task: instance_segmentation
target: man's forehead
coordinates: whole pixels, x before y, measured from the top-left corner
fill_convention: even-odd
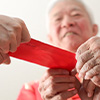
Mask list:
[[[67,11],[80,11],[85,10],[85,9],[84,5],[76,0],[63,0],[56,2],[54,6],[52,8],[50,12],[51,14],[56,13],[58,13],[54,15],[57,15],[61,12],[66,10]]]
[[[70,12],[77,11],[81,12],[83,10],[78,7],[73,7],[75,8],[72,8],[69,10]],[[57,11],[59,12],[55,12],[54,15],[55,16],[59,15],[61,12],[62,11]]]
[[[55,17],[61,15],[62,13],[66,11],[66,13],[67,13],[75,11],[83,12],[83,9],[81,7],[77,6],[71,6],[73,7],[69,6],[71,7],[64,9],[66,8],[61,7],[61,8],[54,10],[56,9],[52,9],[51,14]]]

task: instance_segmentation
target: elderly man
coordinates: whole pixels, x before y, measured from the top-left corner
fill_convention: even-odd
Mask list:
[[[50,43],[56,46],[61,48],[75,53],[75,51],[77,55],[76,57],[78,61],[76,66],[76,70],[77,70],[80,76],[80,77],[88,79],[88,82],[87,80],[83,81],[83,85],[81,86],[79,82],[75,77],[72,71],[70,74],[67,70],[61,69],[48,69],[45,74],[41,79],[39,82],[39,84],[35,82],[33,82],[26,84],[25,85],[21,91],[20,96],[19,94],[18,100],[34,100],[34,98],[37,100],[41,100],[41,98],[44,100],[64,100],[68,99],[78,93],[81,99],[84,100],[96,100],[100,99],[99,94],[99,87],[97,87],[95,88],[95,84],[99,86],[99,82],[98,83],[96,79],[100,80],[95,76],[99,74],[100,70],[95,73],[91,73],[99,69],[99,65],[97,67],[96,65],[99,64],[99,56],[97,55],[100,54],[98,50],[99,48],[100,39],[99,37],[95,37],[89,40],[88,39],[97,34],[98,30],[98,26],[95,24],[94,23],[91,17],[86,8],[80,0],[53,0],[52,2],[51,0],[51,5],[49,6],[47,19],[48,31],[48,38]],[[78,97],[74,97],[70,99],[76,100],[80,99]],[[37,88],[39,87],[40,94],[39,95]],[[93,95],[94,88],[95,89],[94,95],[95,96],[91,96]],[[78,47],[82,44],[84,45],[80,47]],[[92,64],[92,62],[95,62],[96,60],[96,63]],[[84,44],[83,44],[86,40],[87,42]],[[88,61],[90,62],[88,65],[87,62]],[[96,52],[97,50],[98,52],[98,53]],[[91,59],[92,61],[89,61]],[[41,93],[41,97],[40,97],[40,95]],[[98,57],[98,60],[95,59],[97,59]],[[95,54],[95,58],[94,56]],[[89,66],[89,70],[88,68]]]
[[[23,87],[17,100],[65,100],[70,98],[72,100],[81,100],[79,99],[86,100],[98,100],[100,99],[99,95],[100,91],[99,87],[95,87],[94,83],[98,86],[100,85],[99,80],[99,75],[100,71],[99,64],[99,57],[100,51],[99,53],[100,44],[99,46],[100,40],[100,38],[98,37],[91,38],[91,37],[96,35],[98,31],[98,27],[92,20],[90,15],[87,10],[83,4],[80,0],[52,0],[52,3],[48,12],[48,18],[47,16],[48,22],[48,36],[49,42],[56,46],[74,53],[76,52],[76,56],[77,60],[76,69],[79,74],[79,76],[88,80],[83,81],[83,84],[80,83],[75,76],[74,72],[68,72],[67,70],[61,69],[48,69],[45,74],[41,79],[39,82],[30,82]],[[78,93],[80,97],[71,97]],[[10,49],[9,47],[6,52],[3,53],[7,53]],[[40,92],[39,94],[38,89],[38,87]],[[0,50],[4,50],[6,49],[2,49]],[[24,35],[25,34],[21,35],[24,36]],[[10,45],[9,43],[8,46]],[[93,94],[94,91],[94,96]]]

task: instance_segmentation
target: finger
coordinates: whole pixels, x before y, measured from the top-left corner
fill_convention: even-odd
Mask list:
[[[88,86],[87,84],[87,89],[86,90],[88,94],[88,97],[92,97],[96,86],[95,85],[92,81],[89,81]]]
[[[75,68],[71,71],[71,75],[75,76],[77,73],[76,68]]]
[[[74,76],[64,75],[54,75],[56,76],[51,76],[46,80],[50,82],[48,83],[52,82],[51,83],[53,82],[56,83],[60,83],[71,82],[75,82],[76,78]]]
[[[90,49],[94,51],[98,49],[100,50],[100,37],[96,36],[94,36],[90,38],[89,41]]]
[[[10,42],[11,40],[10,46],[10,50],[8,51],[12,52],[15,52],[17,48],[17,43],[16,36],[12,30],[10,33],[9,31]]]
[[[97,86],[100,87],[100,74],[99,74],[95,76],[90,80]]]
[[[86,74],[86,72],[90,71],[95,65],[96,63],[95,58],[91,58],[93,59],[88,60],[82,67],[79,73],[79,77],[84,78]]]
[[[86,51],[79,56],[77,60],[76,69],[78,73],[79,73],[81,69],[86,62],[92,58],[93,58],[93,55],[90,50],[88,50]]]
[[[24,43],[29,42],[31,38],[28,30],[23,20],[19,19],[20,18],[15,18],[15,20],[19,21],[19,22],[21,25],[22,29],[21,38],[21,42]]]
[[[1,54],[0,52],[0,64],[2,64],[4,60],[2,55]]]
[[[8,53],[9,51],[10,46],[9,48],[9,43],[10,42],[6,41],[2,43],[1,43],[0,47],[0,51],[4,53]]]
[[[7,26],[6,24],[5,27],[7,30],[9,34],[9,36],[11,37],[12,40],[12,37],[16,37],[16,40],[15,41],[17,42],[17,47],[20,45],[21,42],[21,32],[22,32],[22,28],[19,22],[18,22],[18,20],[15,20],[15,18],[12,19],[11,23],[9,23],[11,25]],[[12,35],[14,35],[12,36]],[[10,35],[11,35],[11,36]]]
[[[7,38],[4,39],[3,37],[1,38],[0,39],[0,52],[7,53],[9,52],[9,45],[10,43],[9,38],[5,39]]]
[[[75,88],[77,89],[78,92],[80,89],[81,85],[80,81],[76,78],[75,84]]]
[[[77,60],[79,56],[84,52],[88,50],[89,50],[89,48],[88,41],[87,41],[84,43],[77,49],[76,54],[76,58]]]
[[[9,45],[10,41],[7,29],[3,26],[5,25],[0,25],[0,50],[1,48],[3,53],[8,53],[9,51]]]
[[[11,62],[9,55],[7,53],[8,56],[3,63],[6,64],[10,64]]]
[[[79,55],[86,51],[90,49],[91,51],[91,49],[94,50],[96,49],[94,48],[96,48],[94,44],[98,44],[95,42],[97,40],[98,42],[99,38],[100,37],[94,36],[89,39],[78,48],[76,54],[76,59],[78,59]],[[92,44],[92,45],[91,46],[91,44]],[[93,47],[93,45],[94,45],[94,46]],[[98,47],[98,46],[97,45],[97,47]]]
[[[55,75],[57,76],[51,76],[46,80],[44,81],[46,82],[41,82],[39,85],[39,90],[42,91],[43,91],[49,87],[50,85],[55,84],[59,84],[62,83],[60,84],[65,83],[69,83],[70,84],[74,82],[75,83],[76,78],[72,76],[66,76],[68,75],[64,76],[66,75],[60,75],[62,76]],[[62,86],[63,86],[63,85],[62,84]]]
[[[88,84],[90,80],[83,80],[83,86],[86,91]]]
[[[85,79],[90,79],[94,76],[100,73],[100,65],[97,65],[95,66],[90,70],[87,72],[86,71]]]
[[[71,91],[65,91],[58,94],[52,97],[50,100],[65,100],[73,96],[77,93],[77,90],[73,90]],[[48,97],[47,95],[46,97]]]
[[[100,58],[100,49],[94,49],[96,50],[92,50],[92,53],[95,59]]]
[[[100,98],[100,88],[96,87],[95,92],[93,98],[93,100],[99,100]]]
[[[68,75],[69,73],[70,72],[64,69],[48,69],[43,76],[40,81],[41,82],[46,80],[49,76],[58,75]]]
[[[71,83],[70,84],[64,83],[60,83],[62,84],[52,84],[44,91],[50,95],[48,96],[51,96],[63,91],[65,91],[69,89],[75,88],[75,84]]]
[[[9,58],[8,54],[0,53],[0,64],[3,63]]]
[[[16,38],[17,43],[17,47],[20,45],[21,41],[21,35],[22,29],[21,25],[18,24],[15,28]]]
[[[24,43],[29,42],[31,38],[28,30],[25,24],[24,24],[22,28],[22,35],[21,42]]]
[[[45,89],[52,84],[66,83],[72,84],[70,83],[75,83],[75,79],[76,81],[75,77],[71,76],[60,76],[56,77],[58,76],[52,76],[54,77],[49,77],[44,83],[45,88],[43,89]],[[63,86],[63,85],[62,84],[62,86]]]

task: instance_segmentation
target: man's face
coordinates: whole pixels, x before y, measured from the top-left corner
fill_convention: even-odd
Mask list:
[[[50,42],[56,46],[60,47],[61,48],[72,52],[76,52],[77,48],[88,39],[97,33],[94,33],[94,26],[91,22],[89,18],[88,14],[85,9],[83,5],[78,2],[77,2],[73,0],[68,0],[66,1],[61,1],[56,4],[53,8],[49,14],[49,21],[50,19],[49,28],[50,29],[49,38]]]

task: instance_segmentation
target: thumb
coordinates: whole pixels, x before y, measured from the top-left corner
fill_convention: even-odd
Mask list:
[[[31,37],[27,28],[26,25],[23,25],[22,30],[22,34],[21,43],[25,43],[30,41],[31,39]]]
[[[71,75],[75,76],[77,73],[76,68],[74,68],[73,70],[72,68]]]

